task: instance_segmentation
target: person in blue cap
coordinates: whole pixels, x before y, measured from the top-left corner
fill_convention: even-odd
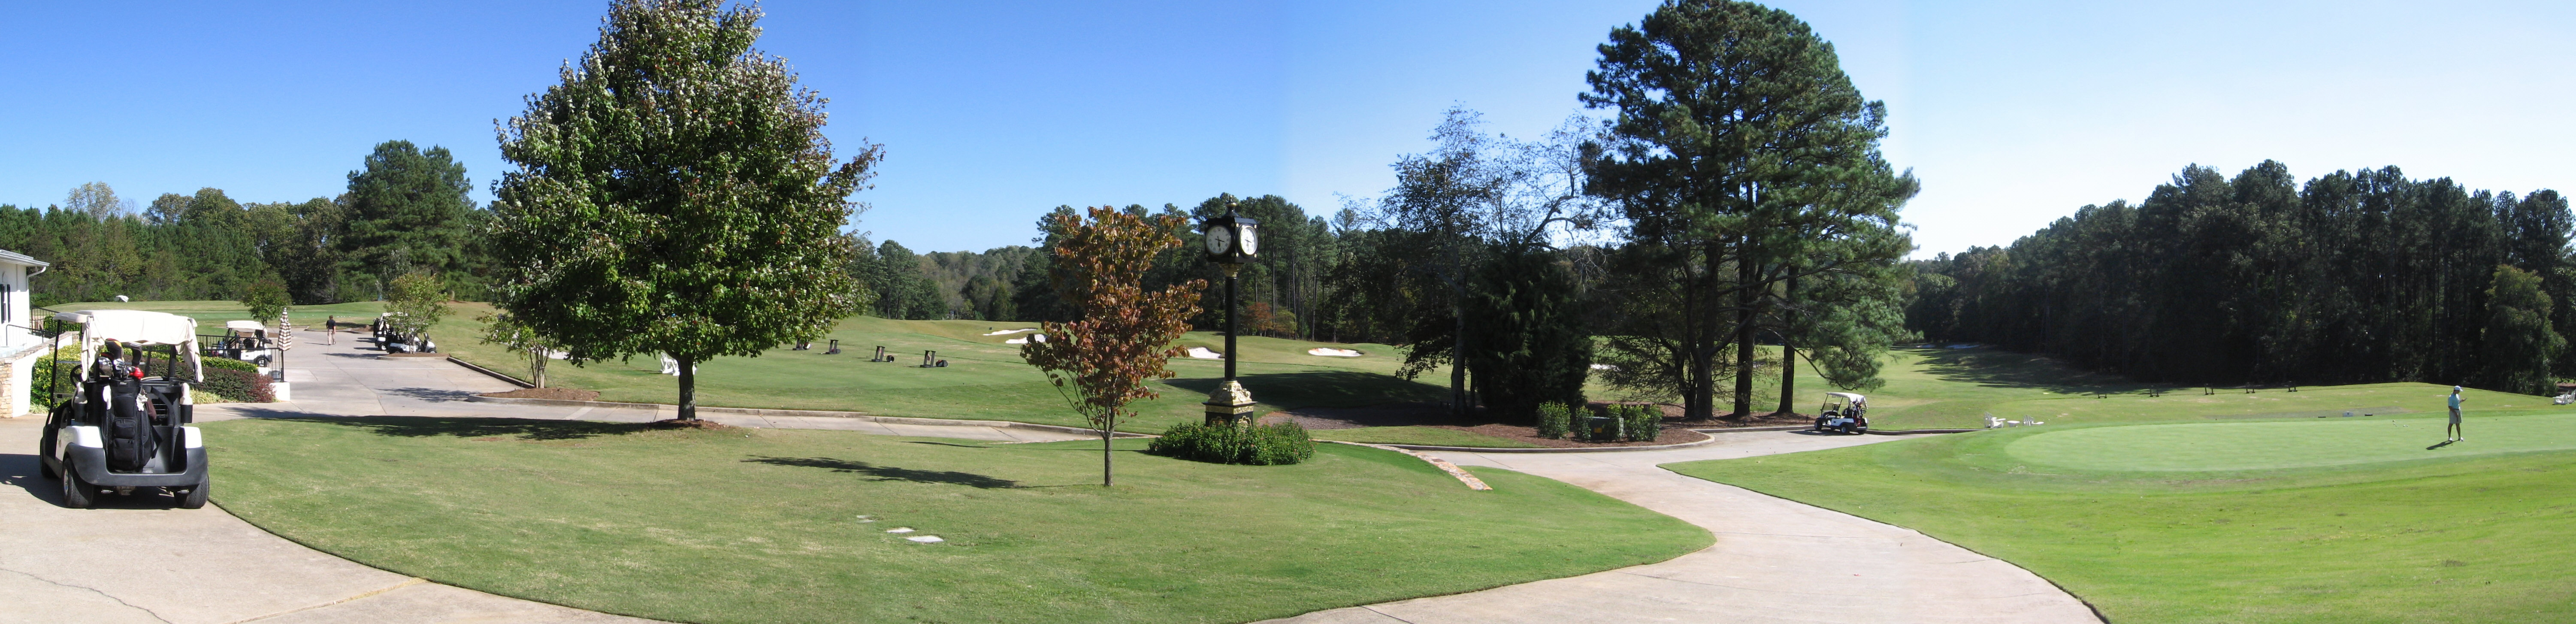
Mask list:
[[[2464,441],[2465,437],[2461,425],[2461,404],[2463,399],[2461,395],[2462,390],[2461,386],[2454,386],[2452,393],[2448,396],[2449,420],[2446,432],[2449,436],[2445,441]]]

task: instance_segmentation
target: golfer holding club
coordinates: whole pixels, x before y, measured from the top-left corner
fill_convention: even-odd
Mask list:
[[[2449,417],[2449,423],[2446,432],[2450,435],[2445,441],[2465,441],[2464,433],[2461,427],[2461,387],[2455,385],[2452,392],[2448,397]]]

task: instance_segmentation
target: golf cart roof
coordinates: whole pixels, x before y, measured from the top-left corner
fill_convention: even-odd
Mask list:
[[[198,321],[189,317],[160,312],[136,310],[84,310],[58,313],[56,317],[62,321],[83,324],[86,339],[91,341],[111,339],[126,343],[163,345],[193,343]]]
[[[228,330],[244,332],[254,332],[267,329],[257,321],[245,320],[234,320],[225,322],[225,328]]]
[[[1825,393],[1827,397],[1840,398],[1848,401],[1859,402],[1865,402],[1865,397],[1859,394],[1842,392],[1829,392]]]

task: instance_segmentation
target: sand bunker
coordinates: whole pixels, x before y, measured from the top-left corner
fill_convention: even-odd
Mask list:
[[[1038,328],[1023,328],[1021,329],[1004,330],[989,332],[981,335],[988,336],[1006,335],[1016,333],[1038,331]]]
[[[1034,334],[1028,337],[1009,339],[1004,342],[1007,344],[1027,344],[1033,340],[1040,343],[1046,342],[1046,338],[1044,334]]]
[[[1187,352],[1188,357],[1199,359],[1224,359],[1223,355],[1203,347],[1191,347]]]
[[[1310,355],[1334,357],[1360,357],[1365,354],[1359,350],[1349,349],[1323,348],[1311,348],[1307,351]]]

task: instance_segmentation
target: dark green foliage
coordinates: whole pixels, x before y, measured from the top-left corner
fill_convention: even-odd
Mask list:
[[[926,275],[922,258],[895,241],[887,240],[864,257],[859,277],[876,296],[874,313],[884,318],[910,320],[933,320],[949,318],[951,308],[938,283]]]
[[[1635,405],[1621,404],[1613,407],[1611,413],[1620,419],[1627,439],[1633,441],[1656,441],[1659,437],[1663,415],[1660,409],[1652,405]]]
[[[1579,413],[1580,408],[1569,407],[1566,403],[1551,402],[1541,404],[1538,408],[1536,415],[1535,434],[1539,437],[1549,439],[1562,439],[1567,435],[1575,414]]]
[[[264,325],[275,325],[290,300],[285,286],[277,281],[264,279],[251,285],[240,300],[246,307],[252,319]]]
[[[1299,463],[1314,456],[1314,443],[1302,427],[1294,423],[1282,423],[1260,426],[1207,425],[1198,423],[1181,423],[1147,444],[1147,453],[1210,463],[1258,465],[1282,465]]]
[[[2487,388],[2526,394],[2555,395],[2554,379],[2549,366],[2566,348],[2566,340],[2550,326],[2552,303],[2542,290],[2540,277],[2507,264],[2495,267],[2491,284],[2486,293],[2490,315],[2481,337],[2482,345],[2481,362],[2487,368],[2483,383]]]
[[[451,280],[461,280],[467,265],[463,254],[476,207],[468,196],[471,186],[462,163],[456,163],[446,148],[434,146],[422,151],[406,140],[382,142],[365,160],[363,169],[349,172],[346,231],[335,241],[344,269],[385,282],[405,273],[426,272]]]
[[[1616,110],[1602,143],[1587,146],[1592,192],[1619,203],[1629,223],[1629,242],[1655,250],[1630,259],[1659,265],[1637,289],[1655,318],[1625,324],[1658,344],[1626,345],[1623,355],[1661,361],[1658,368],[1672,369],[1687,417],[1713,417],[1720,367],[1733,367],[1733,415],[1750,416],[1758,335],[1791,323],[1764,322],[1784,309],[1780,285],[1803,277],[1839,273],[1877,281],[1912,245],[1898,227],[1897,210],[1918,188],[1911,174],[1898,174],[1880,156],[1877,143],[1886,134],[1884,104],[1864,99],[1840,68],[1834,48],[1793,15],[1754,3],[1723,0],[1670,0],[1633,26],[1614,29],[1580,99],[1589,107]],[[1715,358],[1731,342],[1733,362]]]
[[[840,233],[857,209],[849,197],[863,188],[882,150],[870,144],[848,161],[837,160],[824,133],[823,97],[800,86],[784,61],[754,50],[760,9],[712,0],[621,1],[612,4],[597,41],[504,128],[501,155],[516,166],[497,186],[487,242],[500,265],[496,301],[526,327],[564,345],[573,364],[662,352],[679,361],[679,418],[695,419],[693,366],[718,356],[754,357],[781,343],[819,337],[841,317],[859,310],[851,238]]]
[[[251,370],[240,370],[227,366],[217,366],[215,362],[234,362],[220,358],[206,358],[204,369],[205,378],[199,387],[228,401],[263,403],[274,401],[273,385],[270,379]]]
[[[1908,326],[1935,340],[1982,342],[2152,381],[2213,384],[2256,383],[2342,384],[2393,381],[2487,384],[2495,381],[2482,335],[2494,316],[2488,301],[2499,263],[2530,273],[2548,302],[2576,297],[2567,254],[2568,202],[2554,191],[2536,191],[2525,197],[2467,189],[2448,179],[2412,180],[2395,168],[2333,173],[2299,183],[2281,163],[2266,161],[2229,179],[2206,167],[2190,166],[2135,205],[2124,202],[2085,207],[2008,247],[1980,247],[1919,262]],[[2560,337],[2572,330],[2565,305],[2543,311]]]
[[[1474,375],[1475,388],[1489,418],[1504,422],[1533,422],[1541,403],[1584,404],[1583,387],[1591,371],[1593,344],[1572,279],[1558,254],[1530,247],[1496,253],[1473,277],[1463,312],[1477,321],[1466,325],[1470,334],[1466,356]]]

